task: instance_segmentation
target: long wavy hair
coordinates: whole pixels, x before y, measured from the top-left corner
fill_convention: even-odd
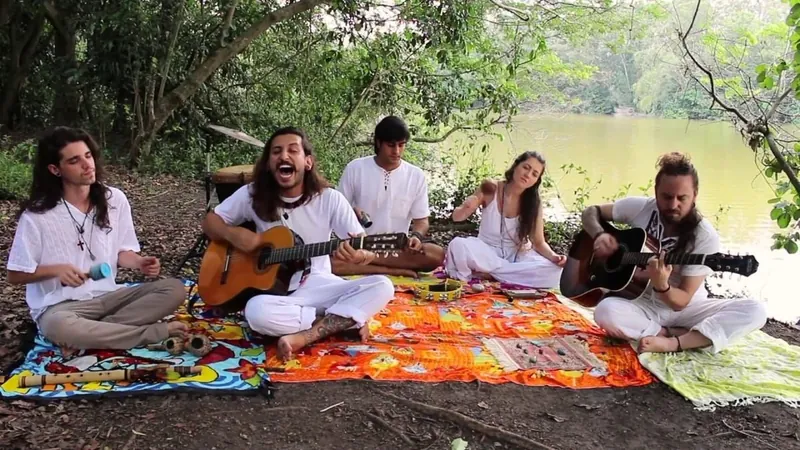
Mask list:
[[[61,126],[57,126],[46,131],[39,139],[32,175],[32,181],[29,198],[23,202],[18,213],[18,217],[26,210],[35,213],[43,213],[55,207],[63,199],[64,187],[62,179],[49,171],[49,165],[58,166],[61,159],[61,150],[69,144],[81,141],[89,148],[95,163],[95,182],[89,187],[90,208],[95,207],[95,223],[102,229],[110,230],[108,211],[108,196],[109,192],[103,182],[104,176],[102,157],[99,146],[93,138],[84,130]]]
[[[693,164],[691,163],[690,156],[679,152],[672,152],[660,156],[656,165],[659,169],[655,178],[655,187],[657,191],[662,176],[691,176],[693,183],[695,195],[697,194],[699,187],[699,179],[697,171]],[[696,236],[696,229],[703,217],[696,207],[696,203],[693,203],[691,211],[677,224],[678,240],[671,252],[691,252],[694,247]]]
[[[521,246],[525,243],[533,229],[539,213],[539,207],[541,202],[539,190],[545,172],[546,164],[545,158],[539,152],[533,151],[526,151],[518,156],[514,161],[510,168],[504,174],[506,185],[512,181],[515,169],[522,163],[528,159],[533,158],[540,162],[543,166],[542,172],[534,185],[524,190],[520,197],[519,214],[518,241],[518,245]]]
[[[279,221],[278,207],[297,207],[309,201],[314,195],[319,193],[324,189],[330,187],[329,183],[317,170],[315,160],[311,169],[305,171],[303,182],[303,193],[300,199],[291,205],[287,205],[280,198],[280,186],[277,181],[269,166],[270,153],[273,142],[278,136],[290,134],[300,137],[303,150],[306,156],[314,156],[313,148],[306,134],[302,129],[295,127],[285,127],[275,131],[266,143],[261,156],[254,169],[254,188],[251,194],[254,212],[264,221]]]

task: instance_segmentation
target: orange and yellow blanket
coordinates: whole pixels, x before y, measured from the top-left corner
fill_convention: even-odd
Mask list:
[[[396,298],[369,323],[372,339],[366,343],[342,336],[309,346],[288,362],[282,363],[275,357],[274,340],[253,335],[240,317],[194,319],[183,311],[178,317],[190,322],[192,327],[208,334],[212,341],[212,352],[200,359],[188,354],[173,356],[161,351],[138,348],[128,351],[86,351],[76,357],[64,359],[58,350],[40,335],[25,360],[0,387],[0,396],[8,398],[33,397],[48,399],[105,394],[126,394],[185,389],[212,391],[240,391],[256,389],[265,377],[277,382],[305,382],[369,377],[378,380],[403,380],[429,382],[478,380],[494,384],[510,382],[533,386],[557,386],[575,388],[618,387],[646,385],[654,380],[628,343],[610,339],[597,327],[548,292],[539,299],[517,299],[512,302],[491,287],[484,293],[470,293],[468,286],[462,299],[449,303],[432,303],[416,299],[409,291],[415,282],[395,278]],[[20,375],[74,372],[78,370],[108,370],[158,362],[202,366],[202,374],[154,383],[107,382],[20,389],[17,385]],[[496,357],[499,342],[514,351],[516,342],[537,346],[546,341],[554,345],[539,347],[547,352],[533,356],[541,363],[548,353],[556,359],[558,346],[568,341],[587,350],[591,360],[601,364],[583,369],[511,370]],[[187,280],[187,297],[197,295]],[[265,372],[261,369],[280,367],[284,372]],[[429,283],[440,280],[428,279],[418,282]]]
[[[300,352],[293,360],[281,365],[273,350],[267,358],[267,365],[285,367],[286,373],[271,373],[272,380],[280,382],[300,382],[360,378],[367,377],[378,380],[437,382],[446,381],[480,381],[495,384],[510,382],[533,386],[555,386],[580,388],[639,386],[654,381],[649,372],[640,365],[636,354],[627,342],[610,339],[599,329],[582,316],[559,301],[552,292],[539,299],[517,299],[512,302],[505,295],[494,293],[498,286],[483,293],[471,293],[468,286],[462,299],[448,303],[433,303],[419,300],[409,291],[414,285],[406,280],[394,279],[397,292],[394,300],[369,323],[372,339],[369,343],[338,340],[317,343]],[[534,340],[558,337],[570,336],[584,344],[603,366],[584,370],[505,370],[487,346],[485,341],[521,338]]]

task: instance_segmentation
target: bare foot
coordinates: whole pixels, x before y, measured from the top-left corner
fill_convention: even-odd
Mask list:
[[[289,360],[294,352],[312,343],[343,331],[353,328],[356,323],[352,318],[348,318],[332,314],[327,314],[321,319],[315,321],[311,328],[300,332],[284,336],[279,339],[277,345],[277,351],[279,358],[285,361]]]
[[[361,339],[362,343],[366,343],[369,339],[371,337],[371,333],[369,329],[369,326],[370,325],[366,324],[360,328],[359,331],[359,335]]]
[[[62,355],[62,359],[67,359],[71,358],[79,353],[80,349],[65,346],[61,346],[60,348]]]
[[[677,338],[673,337],[655,336],[649,336],[641,339],[638,346],[638,352],[641,353],[653,352],[657,353],[662,352],[678,352],[678,343]]]
[[[494,281],[494,277],[491,274],[483,272],[473,272],[472,274],[473,278],[489,281]]]
[[[292,359],[293,353],[301,349],[308,344],[303,332],[293,334],[284,336],[279,339],[277,343],[277,349],[278,357],[284,362]]]
[[[189,329],[188,325],[182,322],[178,321],[173,321],[168,323],[168,330],[169,336],[175,336],[184,337]]]

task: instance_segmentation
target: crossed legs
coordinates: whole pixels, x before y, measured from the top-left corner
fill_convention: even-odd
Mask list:
[[[252,330],[265,335],[280,337],[278,344],[278,356],[284,360],[290,359],[293,353],[318,340],[349,329],[359,328],[363,340],[368,336],[367,321],[384,308],[394,296],[394,287],[389,279],[383,276],[369,276],[353,280],[346,280],[330,274],[311,273],[297,290],[288,296],[259,295],[249,300],[245,309],[245,317]]]
[[[38,324],[43,335],[52,342],[66,350],[79,349],[129,349],[134,347],[158,342],[172,335],[180,335],[187,329],[186,325],[180,322],[162,323],[158,321],[175,312],[185,299],[186,295],[184,285],[177,279],[165,279],[160,281],[144,283],[133,287],[122,288],[90,300],[78,301],[70,300],[49,307],[39,319]]]
[[[638,352],[671,352],[699,348],[711,347],[712,352],[717,353],[734,341],[751,332],[762,327],[766,322],[766,310],[763,303],[753,300],[694,299],[682,311],[675,311],[668,308],[660,302],[647,298],[642,298],[632,301],[620,298],[610,297],[601,301],[594,311],[594,316],[596,323],[614,337],[639,341]]]

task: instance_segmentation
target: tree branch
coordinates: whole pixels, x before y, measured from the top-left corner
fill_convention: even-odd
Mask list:
[[[430,144],[433,143],[439,143],[444,141],[451,135],[457,131],[462,130],[481,130],[496,124],[507,123],[502,116],[493,121],[485,127],[479,127],[467,125],[459,125],[453,127],[442,135],[438,137],[412,137],[410,140],[414,142]],[[355,146],[370,146],[374,145],[374,141],[365,139],[354,143]]]
[[[278,23],[310,10],[320,5],[330,3],[325,0],[300,0],[266,14],[262,19],[254,24],[224,47],[219,48],[213,52],[180,84],[163,97],[158,106],[156,129],[160,127],[172,113],[192,96],[218,68],[242,51],[255,39],[271,27]]]
[[[376,71],[370,81],[367,85],[362,91],[356,103],[352,106],[343,120],[337,128],[329,140],[329,141],[333,142],[339,133],[349,121],[355,112],[360,106],[364,101],[368,95],[370,90],[374,87],[378,79],[380,72]]]
[[[712,103],[711,108],[716,103],[725,110],[737,116],[742,122],[747,123],[749,122],[737,109],[729,106],[720,99],[716,93],[713,74],[699,62],[691,52],[686,41],[686,40],[694,25],[699,11],[701,0],[697,0],[696,7],[689,26],[684,34],[679,32],[681,42],[686,55],[690,58],[697,68],[703,72],[708,78],[710,86],[710,89],[708,88],[695,77],[692,75],[704,89],[712,98]]]
[[[511,6],[502,4],[498,1],[494,0],[490,0],[490,2],[499,8],[508,12],[512,14],[521,20],[527,22],[531,19],[527,12]]]
[[[764,135],[768,146],[774,157],[775,157],[782,169],[789,179],[797,194],[800,195],[800,180],[798,180],[797,176],[787,162],[774,139],[772,134],[769,129],[765,126],[766,129]]]
[[[235,10],[238,4],[238,0],[231,0],[230,5],[226,13],[223,23],[220,39],[220,46],[223,47],[226,45],[226,41],[228,37],[230,29],[231,28]]]
[[[170,41],[164,57],[162,68],[160,75],[160,85],[156,99],[160,100],[163,96],[166,83],[168,76],[172,58],[181,26],[184,21],[185,13],[185,5],[182,1],[178,8],[177,16],[175,17],[173,26],[169,37]]]
[[[71,35],[68,29],[65,24],[61,21],[60,14],[52,2],[48,0],[43,3],[44,8],[46,16],[53,26],[56,31],[64,37],[69,38]]]
[[[783,92],[775,101],[769,111],[765,114],[764,119],[767,123],[775,113],[782,101],[794,90],[790,87]]]

